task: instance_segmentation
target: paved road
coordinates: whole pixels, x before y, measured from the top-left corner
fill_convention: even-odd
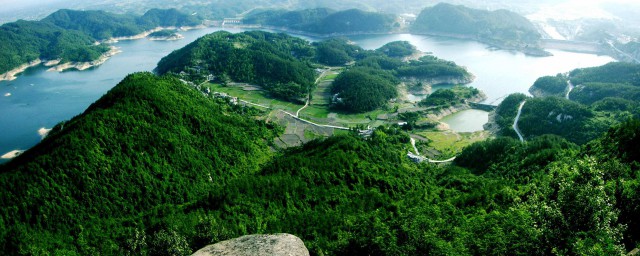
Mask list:
[[[513,128],[517,134],[521,142],[524,142],[524,139],[522,134],[518,127],[518,124],[517,124],[521,115],[522,109],[524,105],[526,102],[526,100],[520,104],[517,115],[514,121]]]
[[[571,92],[575,87],[569,79],[567,82],[568,89],[567,92],[565,96],[566,99],[569,100],[569,95]]]
[[[640,60],[637,59],[631,55],[617,48],[612,41],[607,41],[607,43],[609,46],[620,54],[621,54],[629,58],[637,63],[640,63]]]
[[[420,162],[426,161],[430,163],[444,163],[453,162],[456,158],[455,156],[449,159],[443,160],[435,160],[427,158],[428,157],[421,156],[416,146],[415,145],[416,142],[414,138],[410,138],[410,141],[413,148],[415,152],[415,154],[414,154],[411,152],[410,151],[407,155],[412,158],[416,159],[420,159]]]

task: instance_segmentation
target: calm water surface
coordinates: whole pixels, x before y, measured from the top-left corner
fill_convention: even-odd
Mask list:
[[[479,131],[483,130],[483,125],[488,122],[488,112],[480,110],[473,109],[469,109],[444,117],[441,121],[448,124],[451,130],[458,132],[472,132]]]
[[[81,113],[91,104],[107,92],[128,74],[139,71],[151,71],[162,57],[206,34],[220,30],[215,28],[181,32],[186,39],[175,41],[152,41],[145,39],[115,43],[123,52],[113,57],[101,66],[86,71],[48,72],[43,66],[29,69],[13,81],[0,81],[0,155],[15,149],[27,149],[38,143],[41,139],[37,132],[41,127],[50,128],[62,121],[67,120]],[[520,53],[489,49],[483,44],[468,41],[404,34],[399,35],[375,35],[350,37],[351,40],[366,49],[375,49],[391,41],[406,40],[417,46],[422,51],[431,52],[438,57],[454,61],[460,65],[466,66],[477,78],[471,85],[484,91],[488,97],[486,103],[498,104],[505,95],[516,92],[526,93],[531,84],[540,76],[566,72],[579,67],[599,66],[613,60],[609,57],[585,54],[551,51],[555,56],[542,58],[526,56]],[[455,130],[459,127],[475,127],[466,130],[482,129],[478,120],[468,122],[466,110],[460,119],[450,118],[449,124]],[[241,32],[241,29],[225,29],[232,32]],[[310,37],[302,37],[308,40],[318,40]]]

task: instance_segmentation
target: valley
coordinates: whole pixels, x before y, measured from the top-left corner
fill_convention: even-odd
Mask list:
[[[516,12],[473,9],[456,5],[434,3],[413,21],[377,10],[394,4],[372,0],[321,5],[279,0],[231,3],[191,1],[175,5],[181,10],[144,9],[153,2],[142,1],[129,5],[109,0],[95,2],[140,14],[61,10],[40,21],[21,21],[3,25],[0,34],[18,42],[32,41],[27,54],[0,60],[9,69],[27,61],[27,66],[12,81],[0,81],[0,154],[0,252],[12,255],[188,255],[208,245],[235,238],[247,242],[247,235],[290,234],[305,255],[620,255],[635,250],[640,240],[638,216],[640,154],[637,147],[640,131],[640,65],[598,55],[591,51],[564,51],[545,48],[543,38],[529,21]],[[202,27],[203,17],[232,17],[223,27]],[[55,59],[71,70],[52,72],[40,62]],[[17,53],[18,47],[0,47],[0,57]],[[108,58],[100,58],[106,48],[121,52]],[[356,4],[366,10],[346,10],[336,7]],[[268,2],[277,7],[266,11],[258,7]],[[253,24],[242,24],[241,18],[253,19]],[[415,3],[403,7],[420,11]],[[265,244],[249,244],[252,250]],[[202,6],[220,7],[210,11]]]

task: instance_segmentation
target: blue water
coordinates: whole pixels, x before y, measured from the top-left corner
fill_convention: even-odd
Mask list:
[[[86,71],[47,72],[45,67],[30,68],[13,81],[0,81],[0,155],[15,149],[25,150],[42,140],[37,132],[41,127],[50,128],[62,121],[67,120],[81,113],[91,104],[122,80],[127,74],[140,71],[152,71],[161,58],[206,34],[221,30],[215,27],[206,29],[181,32],[186,38],[176,41],[152,41],[144,39],[114,43],[122,52],[98,67]],[[451,60],[468,68],[478,79],[471,85],[483,90],[488,96],[487,103],[498,104],[502,96],[515,92],[526,92],[533,82],[540,76],[566,72],[578,67],[597,66],[613,60],[609,57],[584,54],[553,51],[554,57],[541,58],[524,56],[523,54],[489,49],[485,45],[469,41],[402,34],[404,35],[377,35],[350,37],[352,41],[367,49],[377,48],[391,41],[406,40],[417,46],[421,50],[431,52],[441,58]],[[231,32],[241,32],[241,29],[225,29]],[[308,40],[318,40],[310,37],[302,37]],[[12,96],[5,97],[8,92]]]

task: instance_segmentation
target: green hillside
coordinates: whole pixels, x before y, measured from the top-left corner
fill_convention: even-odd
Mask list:
[[[637,144],[640,122],[630,121],[610,130],[607,135],[581,148],[558,137],[544,136],[522,143],[509,138],[500,138],[474,144],[464,150],[453,165],[416,164],[408,160],[409,136],[396,127],[378,127],[367,140],[352,133],[316,141],[274,154],[268,145],[278,130],[250,116],[256,111],[206,97],[175,78],[139,73],[130,75],[78,117],[57,126],[42,143],[0,168],[0,245],[4,253],[15,255],[61,254],[66,255],[186,255],[207,244],[247,234],[288,232],[300,236],[314,255],[467,255],[592,254],[621,254],[639,242],[636,201],[640,200]]]
[[[419,15],[411,28],[411,32],[418,33],[437,34],[459,36],[478,40],[504,48],[529,51],[534,54],[537,51],[541,51],[539,45],[541,37],[534,25],[523,16],[507,10],[503,10],[489,11],[469,8],[461,5],[453,5],[444,3],[440,3],[432,7],[425,8]]]
[[[102,45],[95,45],[96,41],[113,37],[132,36],[160,26],[191,26],[198,25],[202,22],[194,17],[181,13],[174,9],[163,10],[159,9],[153,9],[141,16],[112,14],[102,11],[88,11],[60,10],[39,21],[18,21],[0,26],[0,55],[0,75],[37,59],[48,60],[55,60],[60,59],[61,63],[72,62],[88,62],[98,59],[101,55],[109,50],[108,46]]]
[[[194,75],[196,80],[211,73],[219,79],[227,77],[234,81],[257,84],[263,86],[272,96],[289,100],[299,100],[305,97],[314,84],[316,74],[313,68],[308,62],[314,55],[314,50],[308,41],[283,34],[277,34],[259,31],[253,31],[235,34],[224,31],[220,31],[203,37],[161,59],[155,71],[161,74],[186,72]]]
[[[131,74],[78,117],[58,125],[44,141],[4,166],[0,166],[1,202],[2,251],[9,254],[40,254],[44,252],[70,253],[77,252],[82,255],[108,254],[124,254],[123,249],[138,231],[148,231],[160,243],[165,232],[172,232],[173,225],[165,226],[157,222],[170,212],[189,207],[190,203],[206,198],[215,184],[224,184],[234,177],[257,172],[261,165],[270,159],[269,143],[277,132],[263,122],[258,122],[245,110],[243,116],[225,103],[207,99],[175,78],[154,76],[148,73]],[[156,242],[148,240],[150,246]]]
[[[337,11],[325,8],[320,8],[316,9],[309,9],[294,11],[273,10],[254,13],[243,20],[244,24],[257,24],[288,28],[313,33],[323,34],[344,33],[342,34],[357,33],[388,32],[399,26],[396,22],[394,15],[363,11],[356,9],[352,9],[341,11]]]
[[[570,72],[568,76],[562,75],[542,77],[535,82],[530,91],[543,93],[539,95],[535,94],[536,98],[528,99],[522,111],[519,127],[526,139],[545,134],[553,134],[558,135],[578,144],[583,144],[596,138],[609,127],[632,118],[640,118],[640,106],[638,102],[640,98],[640,65],[628,63],[610,63],[605,65],[597,67],[577,69]],[[527,98],[523,95],[517,97],[513,95],[506,98],[496,111],[496,122],[501,128],[501,135],[516,136],[515,132],[511,128],[519,103]],[[569,94],[569,101],[564,97],[567,87],[567,81],[571,81],[575,87]]]
[[[126,15],[114,14],[102,11],[90,11],[60,10],[50,15],[41,21],[53,24],[64,29],[71,30],[80,31],[89,35],[96,39],[101,40],[108,39],[114,37],[123,37],[136,35],[148,30],[161,26],[163,27],[176,26],[193,26],[201,24],[201,21],[194,17],[180,12],[175,9],[168,9],[164,10],[158,9],[151,9],[142,16]]]
[[[260,31],[251,31],[237,34],[221,31],[203,37],[163,58],[158,64],[156,71],[160,74],[172,73],[198,84],[213,77],[216,82],[226,83],[230,81],[255,84],[266,91],[268,96],[290,101],[304,103],[309,93],[315,89],[316,68],[326,65],[333,66],[346,66],[345,71],[339,74],[331,87],[332,95],[339,94],[339,98],[334,107],[351,112],[362,112],[369,111],[382,107],[397,95],[397,87],[401,79],[431,79],[443,77],[454,78],[463,81],[470,81],[473,77],[466,69],[457,65],[453,62],[440,59],[430,55],[414,60],[404,61],[399,57],[406,57],[406,52],[399,55],[395,51],[388,51],[393,47],[408,50],[415,54],[415,49],[407,42],[394,42],[384,46],[378,50],[365,50],[358,46],[351,44],[345,39],[335,38],[313,43],[284,34],[278,34]]]
[[[39,59],[51,60],[56,59],[60,59],[64,61],[90,61],[96,59],[109,49],[105,46],[94,46],[95,39],[83,33],[76,31],[69,31],[47,23],[30,21],[18,21],[0,26],[0,43],[0,74],[7,72],[29,62]]]

